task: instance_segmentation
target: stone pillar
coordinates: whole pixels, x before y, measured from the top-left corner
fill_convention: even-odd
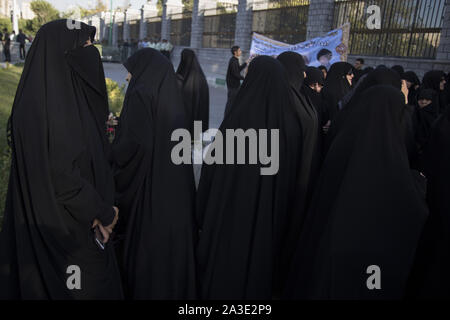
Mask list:
[[[190,47],[195,48],[202,48],[203,37],[204,19],[204,12],[202,6],[204,0],[194,0],[192,14],[191,37]]]
[[[112,44],[113,46],[117,46],[118,40],[118,30],[116,22],[116,17],[117,13],[115,11],[113,15],[112,35]]]
[[[100,42],[104,41],[107,36],[105,33],[106,29],[106,21],[105,23],[106,16],[105,12],[102,12],[99,19],[100,19],[100,26],[98,31],[97,29],[97,32],[99,36],[99,40]]]
[[[181,0],[163,0],[162,22],[161,27],[161,39],[166,39],[170,41],[171,23],[171,18],[172,14],[174,14],[181,13],[183,9],[183,5]]]
[[[95,27],[96,29],[95,38],[94,40],[98,41],[100,39],[101,27],[101,20],[99,16],[100,15],[93,15],[91,19],[91,25]]]
[[[309,10],[308,14],[307,31],[307,40],[323,35],[333,29],[333,25],[334,7],[335,0],[310,0]]]
[[[162,15],[161,20],[162,18],[161,25],[161,40],[164,39],[170,40],[168,38],[170,34],[170,21],[168,21],[167,16],[167,6],[166,1],[168,0],[163,0]]]
[[[129,14],[128,9],[124,11],[123,29],[123,40],[125,41],[129,41],[130,39],[129,21]]]
[[[450,60],[450,0],[446,0],[445,5],[443,23],[440,39],[440,43],[438,48],[437,50],[437,54],[436,59],[439,60]]]
[[[239,0],[238,6],[238,10],[236,18],[235,43],[235,44],[239,46],[244,53],[249,52],[251,44],[251,39],[253,16],[253,0]]]
[[[145,5],[143,5],[140,10],[140,22],[139,35],[139,39],[145,39],[147,36],[147,24],[145,16]]]

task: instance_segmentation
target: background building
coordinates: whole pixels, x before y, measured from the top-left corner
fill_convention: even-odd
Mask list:
[[[104,13],[97,15],[103,30],[99,40],[107,40],[108,28],[112,21],[113,46],[125,38],[139,39],[149,35],[169,39],[175,46],[172,60],[177,67],[180,52],[185,47],[191,47],[196,51],[205,72],[212,81],[223,79],[230,54],[229,49],[234,43],[242,47],[245,56],[249,51],[252,32],[257,32],[277,40],[293,44],[319,36],[347,22],[351,25],[348,61],[352,63],[358,57],[363,57],[368,65],[375,66],[379,64],[390,66],[401,63],[407,70],[414,70],[420,75],[431,69],[440,69],[450,72],[450,0],[404,0],[400,1],[384,0],[233,0],[218,1],[214,0],[194,0],[192,12],[183,8],[181,0],[164,0],[162,14],[155,9],[157,1],[150,1],[139,10],[129,9],[122,12]],[[381,28],[373,30],[367,27],[367,21],[371,14],[366,11],[370,5],[380,6]],[[98,18],[90,17],[88,21],[94,21]]]

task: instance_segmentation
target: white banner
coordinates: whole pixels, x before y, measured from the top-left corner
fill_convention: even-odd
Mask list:
[[[350,25],[346,24],[339,28],[328,32],[325,36],[312,39],[307,41],[292,45],[277,41],[256,33],[253,33],[250,54],[251,59],[259,55],[266,55],[276,57],[283,52],[288,51],[293,51],[302,55],[307,65],[316,67],[323,65],[328,69],[333,63],[347,60],[348,48],[348,44]]]

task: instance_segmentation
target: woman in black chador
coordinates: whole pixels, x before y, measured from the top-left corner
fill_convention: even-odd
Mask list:
[[[274,289],[273,283],[279,278],[280,248],[285,244],[286,226],[299,207],[297,189],[301,163],[302,135],[301,123],[290,94],[289,86],[284,69],[280,62],[270,57],[261,56],[254,59],[249,67],[247,75],[232,107],[220,127],[223,137],[223,146],[232,143],[231,138],[226,137],[225,129],[241,129],[245,131],[249,129],[267,129],[267,137],[259,133],[258,150],[266,145],[269,153],[279,158],[278,172],[274,169],[272,160],[272,170],[271,175],[261,175],[261,169],[270,165],[249,164],[249,143],[245,142],[246,164],[236,164],[236,148],[233,156],[234,164],[220,164],[204,165],[198,192],[197,220],[202,228],[197,249],[199,281],[201,285],[201,299],[271,299]],[[227,158],[227,151],[224,146],[223,160]],[[275,129],[279,130],[279,140],[275,135]],[[279,152],[274,148],[277,141],[279,146]]]
[[[122,289],[113,247],[107,242],[104,250],[95,244],[92,224],[101,224],[101,230],[107,237],[116,223],[116,214],[113,208],[114,184],[112,173],[107,162],[108,143],[106,137],[106,124],[108,107],[103,68],[98,50],[89,44],[95,33],[95,29],[80,22],[80,28],[68,28],[67,20],[58,20],[44,25],[38,32],[30,50],[16,94],[11,116],[12,160],[4,223],[0,241],[0,298],[29,299],[122,299]]]
[[[171,150],[177,143],[170,140],[174,130],[189,127],[189,118],[183,106],[181,93],[172,64],[160,53],[154,49],[146,48],[138,51],[123,64],[132,76],[126,94],[117,136],[114,142],[113,149],[116,189],[116,200],[123,216],[122,222],[126,225],[124,260],[126,295],[134,299],[195,299],[194,254],[193,248],[194,234],[193,220],[194,200],[194,182],[192,165],[175,165],[171,158]]]
[[[425,202],[415,182],[414,174],[410,168],[406,143],[407,135],[411,134],[407,123],[409,115],[403,94],[397,89],[390,86],[374,86],[363,93],[356,108],[349,114],[344,125],[336,136],[326,157],[309,212],[302,231],[296,254],[287,282],[286,298],[295,299],[399,299],[405,296],[407,279],[411,270],[416,249],[428,212]]]
[[[450,101],[447,101],[447,93],[445,92],[446,86],[446,76],[444,72],[439,70],[433,70],[427,72],[423,77],[421,89],[430,89],[434,90],[433,106],[436,116],[444,113]]]
[[[450,283],[450,277],[449,273],[450,267],[450,186],[450,108],[447,108],[444,114],[437,119],[431,130],[430,137],[423,153],[424,165],[424,172],[427,178],[427,202],[430,209],[430,215],[424,230],[417,255],[415,267],[411,279],[410,296],[414,298],[437,299],[450,299],[450,293],[449,289]]]
[[[176,73],[177,73],[178,80],[183,94],[183,101],[191,120],[190,127],[191,125],[191,136],[193,133],[193,121],[202,121],[202,132],[208,130],[209,126],[209,88],[205,76],[193,50],[189,49],[183,49],[181,56],[181,60]]]
[[[328,73],[322,93],[326,110],[328,115],[328,119],[323,119],[327,121],[331,119],[331,123],[335,118],[338,111],[338,104],[341,99],[350,91],[352,86],[353,70],[352,65],[346,62],[337,62],[332,65]]]

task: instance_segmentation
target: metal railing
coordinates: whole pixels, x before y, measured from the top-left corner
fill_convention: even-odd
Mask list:
[[[306,40],[306,34],[307,30],[306,26],[308,21],[309,0],[281,0],[283,1],[263,2],[257,2],[253,3],[253,20],[252,29],[253,31],[276,40],[292,44],[298,43]]]
[[[158,40],[159,40],[161,36],[161,32],[162,18],[160,17],[154,17],[147,19],[147,37],[153,41]]]
[[[372,0],[368,1],[358,0],[336,0],[334,15],[334,28],[347,22],[351,24],[349,44],[350,55],[361,55],[403,57],[420,58],[435,58],[439,44],[445,6],[445,0]],[[369,5],[376,5],[380,7],[381,29],[370,30],[367,25],[367,21],[370,15],[366,11]]]
[[[182,46],[190,46],[191,31],[192,17],[192,12],[182,12],[184,13],[174,14],[170,16],[170,41],[173,45]]]
[[[230,48],[234,43],[236,22],[237,6],[235,5],[224,5],[214,9],[204,10],[203,47],[208,48]]]

